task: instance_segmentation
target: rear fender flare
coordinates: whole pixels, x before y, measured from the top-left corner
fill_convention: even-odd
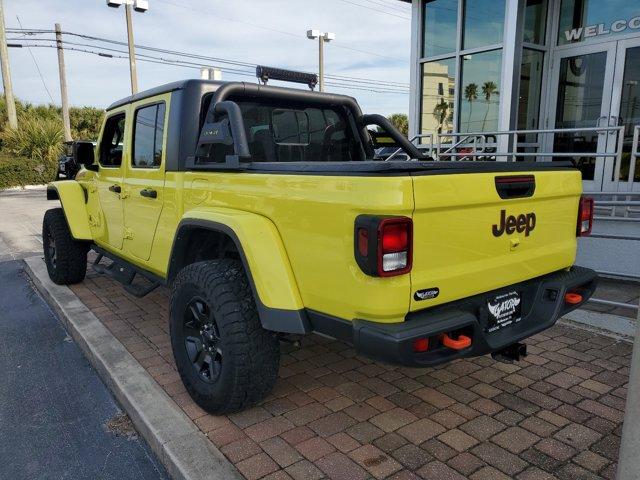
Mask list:
[[[56,181],[47,185],[47,200],[54,200],[59,199],[62,206],[65,217],[73,238],[77,240],[92,240],[92,235],[89,223],[88,214],[86,207],[86,193],[82,186],[75,180],[67,180],[63,181]]]
[[[262,326],[266,329],[279,332],[300,334],[309,333],[312,329],[306,313],[288,257],[278,231],[274,224],[265,217],[248,212],[223,208],[215,208],[189,211],[181,219],[176,232],[169,261],[167,279],[170,284],[183,266],[180,260],[180,249],[184,246],[190,229],[205,229],[225,234],[234,242],[243,264],[255,299]]]

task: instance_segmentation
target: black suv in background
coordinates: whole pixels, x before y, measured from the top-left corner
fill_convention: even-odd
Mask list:
[[[59,166],[57,176],[58,179],[74,179],[80,168],[74,159],[74,152],[79,148],[85,148],[95,147],[96,142],[81,140],[73,141],[64,142],[63,151],[59,158]]]

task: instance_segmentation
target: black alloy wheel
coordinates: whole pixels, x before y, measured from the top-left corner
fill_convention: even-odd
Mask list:
[[[199,297],[194,297],[186,306],[184,314],[184,343],[187,355],[198,376],[206,383],[215,383],[221,374],[223,353],[219,331],[211,310],[206,301]]]

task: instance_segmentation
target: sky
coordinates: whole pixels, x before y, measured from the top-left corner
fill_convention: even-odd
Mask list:
[[[357,98],[366,113],[406,113],[409,107],[410,5],[396,0],[149,0],[149,10],[144,13],[133,12],[135,44],[290,69],[316,72],[318,67],[318,44],[306,38],[306,30],[312,28],[335,33],[337,40],[325,45],[325,70],[328,74],[404,83],[403,93],[375,92],[327,86],[325,91],[351,95]],[[6,28],[51,29],[57,21],[65,31],[126,41],[125,8],[108,8],[105,0],[4,0]],[[104,108],[112,102],[130,94],[128,60],[118,58],[106,58],[87,53],[65,50],[69,101],[74,106],[90,105]],[[56,50],[52,48],[9,48],[14,93],[19,100],[35,103],[61,103]],[[175,80],[199,77],[199,70],[138,61],[138,88],[142,90]],[[223,71],[223,80],[255,81],[257,79]],[[39,37],[8,33],[9,44]],[[65,36],[63,40],[86,43],[84,39]],[[101,44],[121,51],[125,47]],[[140,49],[136,52],[168,57],[157,53],[144,52]],[[348,81],[351,86],[370,87]],[[41,72],[44,84],[38,73],[34,58]],[[49,33],[38,38],[53,38]]]

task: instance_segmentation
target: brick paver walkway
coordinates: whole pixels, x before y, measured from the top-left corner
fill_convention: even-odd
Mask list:
[[[159,289],[143,299],[135,299],[108,278],[98,277],[90,270],[86,281],[72,288],[78,296],[126,347],[209,438],[248,479],[357,479],[374,478],[447,480],[465,478],[480,479],[614,479],[618,452],[632,345],[565,326],[557,326],[528,340],[529,357],[515,366],[495,362],[489,357],[457,361],[439,368],[413,369],[384,365],[357,356],[350,346],[316,336],[303,337],[301,349],[283,344],[279,382],[270,396],[259,406],[230,416],[212,416],[202,411],[188,396],[175,369],[168,334],[168,290]]]

